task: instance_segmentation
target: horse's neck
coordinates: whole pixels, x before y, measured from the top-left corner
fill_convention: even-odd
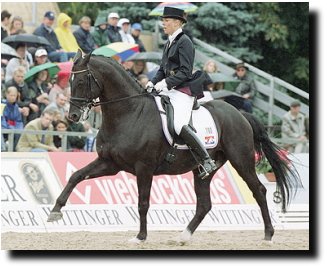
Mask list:
[[[104,89],[102,97],[107,100],[107,101],[136,95],[141,93],[141,88],[137,83],[118,63],[113,60],[108,60],[102,65],[94,66],[102,72],[102,77],[104,77],[103,82]]]
[[[103,116],[105,123],[110,120],[110,124],[120,120],[124,116],[132,116],[136,115],[142,107],[143,101],[143,96],[123,100],[119,101],[118,100],[132,96],[135,96],[142,93],[141,87],[137,83],[118,63],[114,62],[107,61],[101,65],[96,65],[96,68],[101,72],[103,87],[104,85],[103,93],[100,97],[100,101],[104,102],[109,101],[113,101],[117,100],[118,101],[102,105],[102,110]]]

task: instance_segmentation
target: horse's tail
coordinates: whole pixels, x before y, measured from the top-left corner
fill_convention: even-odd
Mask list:
[[[243,116],[247,119],[253,129],[254,147],[257,153],[259,158],[263,158],[263,154],[265,156],[272,167],[272,169],[276,177],[276,181],[277,191],[280,192],[281,197],[282,201],[282,211],[286,213],[286,207],[289,203],[291,198],[295,195],[298,187],[303,187],[297,171],[295,169],[292,162],[286,155],[280,147],[271,141],[267,133],[265,128],[261,122],[254,116],[252,114],[243,112]]]

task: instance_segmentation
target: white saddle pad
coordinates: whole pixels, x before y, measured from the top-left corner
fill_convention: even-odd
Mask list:
[[[201,106],[198,110],[192,110],[192,119],[193,127],[197,130],[196,134],[203,144],[206,149],[210,149],[215,148],[218,144],[218,132],[214,121],[210,112],[205,108]],[[163,131],[166,138],[169,144],[173,146],[173,138],[170,133],[168,129],[167,117],[165,111],[162,106],[161,101],[161,97],[156,95],[155,99],[161,118]],[[188,149],[188,145],[181,145],[175,144],[178,149]]]

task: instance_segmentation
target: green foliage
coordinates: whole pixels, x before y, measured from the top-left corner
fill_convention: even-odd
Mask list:
[[[263,157],[261,161],[256,165],[256,172],[259,174],[264,174],[270,172],[272,172],[272,167],[268,161],[266,157]]]

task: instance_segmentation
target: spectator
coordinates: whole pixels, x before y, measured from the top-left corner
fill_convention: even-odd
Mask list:
[[[34,34],[40,36],[44,37],[48,40],[50,44],[46,48],[50,61],[55,62],[65,62],[74,57],[76,53],[73,53],[65,52],[62,48],[52,27],[55,17],[54,13],[51,11],[47,11],[44,16],[43,21],[43,22],[39,27],[35,29]]]
[[[49,97],[47,92],[48,90],[47,84],[49,74],[47,70],[44,70],[39,72],[35,75],[33,80],[29,83],[28,84],[28,98],[29,98],[31,102],[30,107],[30,113],[27,119],[28,122],[36,118],[40,117],[46,107],[49,103]]]
[[[17,16],[13,17],[10,27],[10,35],[13,35],[25,33],[27,32],[24,30],[24,24],[23,20],[20,16]]]
[[[67,130],[68,124],[63,120],[58,120],[54,122],[53,121],[54,130],[60,132],[66,132]],[[65,149],[62,148],[62,135],[54,135],[53,138],[53,140],[55,147],[61,149],[61,150],[65,150],[66,148],[65,146]]]
[[[56,101],[56,98],[58,93],[62,93],[67,97],[69,97],[70,93],[69,79],[70,75],[69,73],[65,72],[60,72],[57,74],[57,78],[56,82],[51,89],[49,93],[49,100],[51,103]]]
[[[82,50],[85,53],[89,53],[95,49],[95,43],[92,36],[90,32],[91,26],[91,19],[87,16],[83,16],[79,21],[80,28],[78,29],[73,33],[79,46]]]
[[[288,151],[296,153],[308,152],[308,139],[306,135],[306,119],[304,115],[300,113],[301,104],[299,101],[295,101],[290,104],[290,110],[283,116],[282,125],[282,138],[291,142],[287,147]]]
[[[40,65],[44,64],[48,62],[48,55],[47,51],[43,48],[38,48],[40,49],[37,49],[34,55],[34,66]]]
[[[204,71],[209,74],[216,73],[220,72],[217,64],[214,60],[210,59],[204,64],[203,71]],[[216,91],[220,90],[224,88],[224,83],[222,82],[218,82],[207,85],[207,89],[210,91]]]
[[[8,27],[10,23],[10,19],[11,15],[7,10],[3,10],[1,13],[1,41],[6,37],[9,35]]]
[[[136,60],[133,65],[130,71],[133,77],[137,78],[138,76],[142,74],[146,74],[147,73],[146,62],[143,60]]]
[[[254,80],[247,74],[247,69],[248,69],[243,62],[240,63],[236,64],[236,72],[232,75],[236,78],[234,79],[240,80],[240,84],[236,87],[236,92],[242,96],[243,100],[239,109],[242,109],[247,112],[252,113],[252,101],[256,91],[256,88]]]
[[[94,151],[95,144],[96,138],[96,137],[91,135],[86,138],[86,143],[84,149],[85,151],[90,152]],[[97,130],[91,127],[90,123],[88,121],[84,121],[83,124],[85,132],[90,133],[94,133],[94,135],[96,134]]]
[[[19,66],[23,66],[24,67],[26,71],[28,71],[30,67],[30,65],[27,59],[27,48],[25,43],[17,43],[16,48],[15,47],[16,52],[19,57],[20,58],[14,58],[10,59],[6,68],[6,73],[5,80],[6,82],[12,79],[13,73],[15,69]]]
[[[23,129],[24,127],[21,111],[17,103],[18,94],[18,90],[13,86],[7,88],[6,93],[6,100],[3,100],[2,103],[5,104],[1,118],[1,128],[6,129]],[[14,137],[14,145],[13,147],[15,151],[15,149],[19,139],[20,134],[15,134]]]
[[[121,36],[119,32],[119,28],[117,27],[119,16],[117,13],[110,13],[108,16],[108,36],[109,40],[111,43],[118,42],[122,42],[122,40]]]
[[[68,150],[74,152],[79,152],[84,151],[84,147],[86,143],[86,137],[78,136],[70,136],[67,138]],[[83,124],[79,122],[77,123],[75,123],[67,118],[67,115],[66,117],[68,122],[68,126],[67,131],[70,132],[85,132],[85,130]]]
[[[55,30],[55,33],[62,48],[65,52],[70,52],[75,53],[78,51],[79,47],[75,37],[72,32],[71,28],[72,20],[68,15],[64,13],[60,13],[58,17],[57,24],[57,26]]]
[[[140,36],[142,29],[142,25],[139,23],[133,23],[131,29],[131,34],[134,39],[135,43],[139,45],[139,51],[142,52],[146,52],[146,50],[143,43],[140,38]]]
[[[18,142],[17,147],[17,152],[44,152],[51,151],[55,152],[61,150],[54,146],[53,139],[53,135],[47,135],[46,132],[53,131],[52,121],[53,119],[53,113],[49,112],[50,111],[46,111],[41,114],[41,117],[35,119],[27,124],[24,129],[34,131],[42,131],[45,133],[41,135],[30,134],[26,133],[22,134]]]
[[[95,129],[99,129],[101,127],[102,121],[102,115],[101,106],[97,106],[92,108],[90,114],[89,112],[89,116],[87,120],[91,126],[91,127]]]
[[[141,75],[138,75],[137,79],[140,84],[144,89],[146,88],[146,84],[147,84],[149,80],[148,76],[144,74],[139,74]]]
[[[127,43],[135,44],[135,40],[134,39],[130,33],[130,22],[127,18],[123,18],[119,20],[118,25],[121,29],[119,32],[121,36],[122,42]]]
[[[46,106],[45,110],[50,110],[51,112],[58,111],[60,114],[60,118],[61,120],[65,119],[65,106],[67,101],[67,97],[61,92],[62,93],[58,93],[56,97],[56,101],[51,103],[50,104]]]
[[[5,68],[1,68],[1,99],[4,99],[5,94],[6,90],[5,79]]]
[[[29,114],[30,110],[30,106],[31,102],[29,98],[28,97],[28,87],[26,83],[25,84],[24,79],[26,72],[25,68],[21,66],[20,66],[15,69],[13,74],[13,78],[7,82],[5,86],[8,87],[15,86],[18,92],[18,97],[17,102],[20,108],[21,108],[21,112],[23,116],[24,124],[26,124],[26,120]]]
[[[110,43],[108,35],[108,24],[106,18],[101,16],[98,16],[95,22],[94,26],[94,30],[92,33],[92,34],[96,47],[100,47],[106,45]]]

